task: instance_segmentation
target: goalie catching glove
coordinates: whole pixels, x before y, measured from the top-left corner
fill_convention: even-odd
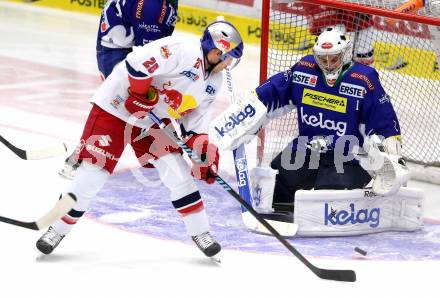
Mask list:
[[[403,186],[409,180],[410,176],[409,171],[404,160],[401,155],[401,146],[400,137],[396,136],[387,138],[382,142],[377,135],[371,135],[373,136],[366,137],[364,143],[364,149],[367,153],[368,157],[357,156],[357,159],[360,160],[360,164],[373,178],[373,182],[372,189],[377,195],[388,196],[396,194],[401,186]]]
[[[199,180],[203,180],[210,184],[214,183],[217,175],[219,160],[219,154],[217,146],[213,144],[209,143],[208,134],[194,134],[187,139],[186,143],[193,151],[196,156],[200,157],[202,163],[197,163],[193,162],[192,171],[192,175]]]

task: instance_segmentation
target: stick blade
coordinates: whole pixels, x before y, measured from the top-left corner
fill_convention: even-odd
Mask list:
[[[69,193],[66,195],[64,195],[48,213],[38,220],[36,222],[36,226],[37,226],[39,230],[46,228],[56,220],[61,217],[72,209],[77,201],[75,196]]]
[[[293,218],[291,222],[274,220],[269,219],[265,218],[266,221],[281,235],[285,237],[292,237],[296,235],[298,228],[297,224],[293,223]],[[242,213],[242,217],[244,225],[250,230],[259,233],[265,234],[272,235],[270,231],[268,230],[250,214],[251,213],[247,211]]]
[[[322,269],[316,268],[319,270],[314,271],[317,276],[323,279],[338,281],[351,282],[355,282],[356,280],[356,273],[352,270],[338,270],[326,269]]]
[[[39,228],[36,223],[37,222],[25,222],[9,218],[1,216],[0,217],[0,222],[2,222],[17,226],[29,229],[35,230],[39,230]]]
[[[0,222],[2,222],[13,225],[33,230],[39,230],[43,229],[47,227],[56,220],[71,210],[76,202],[76,197],[72,194],[69,193],[61,198],[56,204],[48,213],[38,220],[33,222],[26,222],[6,217],[0,216]]]
[[[43,149],[38,150],[26,151],[26,159],[29,160],[36,160],[49,158],[57,156],[63,154],[67,151],[67,147],[64,143],[60,143],[62,144],[55,145],[51,147]]]

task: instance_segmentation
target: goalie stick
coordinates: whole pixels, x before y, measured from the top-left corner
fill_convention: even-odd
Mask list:
[[[233,151],[234,164],[239,193],[239,194],[248,204],[252,206],[253,200],[250,188],[250,185],[245,148],[243,144]],[[266,219],[281,235],[291,237],[295,235],[298,228],[297,224],[286,222]],[[244,224],[248,229],[263,233],[270,234],[268,230],[251,216],[246,208],[241,205],[242,219]],[[227,86],[227,91],[230,103],[236,102],[234,96],[231,72],[229,68],[225,68],[224,72]]]
[[[313,265],[282,236],[259,214],[236,192],[230,187],[228,183],[219,176],[216,176],[216,181],[255,217],[261,225],[262,225],[275,237],[296,257],[316,275],[320,278],[330,280],[352,282],[356,281],[356,273],[352,270],[336,270],[319,268]],[[157,117],[154,113],[150,111],[149,116],[152,121],[159,126],[165,134],[187,153],[190,158],[196,162],[200,163],[201,161],[199,157],[193,154],[192,150],[181,140],[175,131],[171,131],[160,118]]]
[[[76,201],[76,197],[70,193],[61,198],[51,210],[46,214],[36,221],[30,222],[26,222],[6,217],[0,216],[0,222],[2,222],[21,227],[34,230],[39,230],[47,228],[50,224],[70,211],[73,207]]]
[[[64,143],[56,145],[42,149],[32,150],[25,150],[18,148],[10,143],[10,142],[0,135],[0,142],[4,144],[8,148],[15,154],[22,159],[27,160],[33,160],[44,159],[57,156],[62,154],[66,152],[67,148]]]

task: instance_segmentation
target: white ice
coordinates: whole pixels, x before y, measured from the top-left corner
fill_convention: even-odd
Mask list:
[[[440,261],[371,261],[355,259],[347,261],[310,258],[317,267],[336,269],[354,269],[359,279],[356,283],[345,283],[320,280],[293,256],[241,252],[225,249],[222,253],[222,263],[218,265],[203,257],[196,247],[173,241],[159,239],[118,229],[84,217],[53,255],[43,256],[35,249],[35,242],[41,233],[0,223],[0,298],[29,297],[43,298],[62,297],[131,297],[394,297],[438,297],[438,280],[440,272]],[[72,149],[80,135],[89,107],[87,99],[98,84],[95,57],[95,34],[98,27],[98,17],[82,15],[0,2],[0,134],[22,148],[41,148],[48,144],[64,141]],[[35,220],[52,206],[66,182],[58,177],[57,172],[66,156],[40,161],[22,161],[0,145],[1,184],[0,197],[0,215],[25,220]],[[235,72],[236,88],[242,90],[256,86],[258,79],[258,49],[247,45],[246,56]],[[427,193],[426,216],[440,219],[440,187],[411,181],[412,186],[422,187]],[[54,71],[50,80],[34,74],[42,69],[49,73],[51,66],[75,72],[79,77],[65,77],[64,72]],[[137,166],[131,153],[127,151],[118,169]],[[22,62],[15,71],[7,67],[14,58]],[[50,87],[64,83],[71,88],[60,93],[60,89]],[[80,89],[75,88],[75,80],[90,82],[90,86],[82,84]],[[223,93],[219,108],[226,105],[226,97]],[[40,66],[23,73],[27,65]],[[230,157],[223,160],[223,165],[230,164]],[[12,99],[10,91],[15,90]],[[228,173],[230,168],[223,166]]]

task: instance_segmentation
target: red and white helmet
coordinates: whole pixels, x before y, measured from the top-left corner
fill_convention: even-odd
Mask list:
[[[347,64],[350,64],[352,60],[352,43],[346,36],[346,35],[336,28],[332,27],[329,27],[318,36],[313,49],[313,53],[316,61],[326,77],[327,82],[331,87],[335,84],[341,73],[342,67]]]

